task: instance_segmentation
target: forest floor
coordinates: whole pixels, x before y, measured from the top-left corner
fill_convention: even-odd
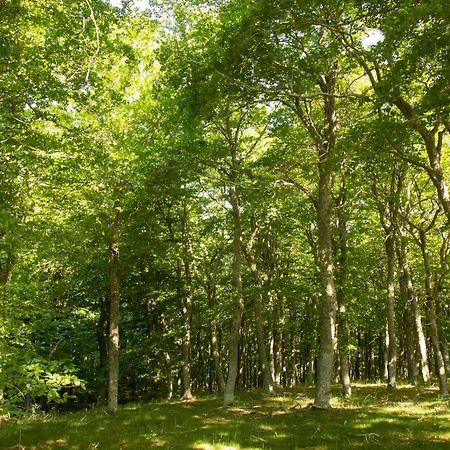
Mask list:
[[[220,397],[201,396],[190,402],[175,401],[155,403],[137,403],[122,405],[116,415],[109,415],[101,408],[71,413],[40,415],[17,421],[8,421],[0,426],[0,449],[7,449],[150,449],[154,448],[211,450],[240,449],[384,449],[388,448],[441,449],[450,449],[450,399],[438,399],[437,389],[408,386],[401,386],[394,392],[387,392],[385,385],[361,384],[353,387],[354,396],[350,399],[339,398],[337,386],[332,409],[326,411],[309,408],[313,398],[313,388],[283,389],[271,396],[264,395],[260,392],[238,393],[235,407],[222,408]]]

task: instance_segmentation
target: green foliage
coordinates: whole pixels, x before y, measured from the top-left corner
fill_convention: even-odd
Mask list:
[[[68,362],[44,359],[23,351],[19,352],[17,350],[13,352],[5,352],[0,369],[0,384],[3,390],[3,397],[1,403],[2,415],[20,415],[25,410],[29,410],[37,406],[46,407],[67,402],[71,398],[75,398],[76,394],[81,394],[85,387],[85,382],[76,375],[76,369],[73,364]]]

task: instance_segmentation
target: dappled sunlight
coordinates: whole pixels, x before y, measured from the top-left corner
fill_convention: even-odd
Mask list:
[[[194,449],[195,450],[240,450],[242,447],[236,444],[230,445],[216,444],[212,444],[204,442],[195,442],[190,448]]]
[[[172,402],[129,404],[121,407],[116,415],[110,415],[99,409],[50,417],[44,422],[37,419],[28,420],[21,432],[21,444],[27,448],[45,449],[58,448],[88,449],[93,443],[100,448],[111,450],[147,448],[202,449],[266,449],[309,448],[329,450],[340,448],[396,448],[403,446],[419,449],[431,449],[450,448],[450,437],[448,400],[436,398],[436,390],[401,386],[396,393],[387,393],[385,385],[355,385],[352,399],[344,399],[335,394],[333,401],[335,408],[327,411],[317,410],[308,406],[312,400],[309,389],[295,389],[270,397],[258,392],[244,393],[236,397],[236,404],[230,408],[223,408],[219,399],[205,397],[188,405],[183,402]],[[20,428],[11,422],[0,428],[0,442],[6,442],[10,448],[18,444]],[[336,386],[334,393],[339,393]]]
[[[45,442],[45,444],[53,446],[62,446],[67,444],[67,441],[64,439],[57,439],[55,440],[49,440]]]

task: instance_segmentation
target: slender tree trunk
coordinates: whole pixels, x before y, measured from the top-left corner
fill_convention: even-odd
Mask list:
[[[283,299],[277,296],[278,302],[276,307],[277,309],[277,319],[276,328],[274,331],[274,376],[273,381],[276,386],[280,387],[282,383],[283,359],[283,345],[284,321],[285,323],[284,316]]]
[[[220,355],[218,343],[217,332],[217,322],[214,316],[213,310],[215,303],[215,290],[214,281],[210,280],[209,281],[207,288],[208,303],[210,310],[210,320],[209,320],[211,339],[211,355],[213,362],[215,373],[216,371],[217,383],[219,392],[223,393],[225,388],[225,382],[220,362]]]
[[[192,320],[192,306],[193,292],[190,257],[192,252],[191,249],[189,223],[189,211],[185,198],[183,206],[182,229],[182,243],[183,247],[182,256],[182,261],[184,273],[184,283],[181,283],[181,306],[183,327],[182,342],[182,360],[181,364],[182,372],[182,387],[183,391],[182,400],[188,400],[192,399],[191,384],[191,360],[192,338],[191,322]]]
[[[425,335],[424,334],[421,315],[417,297],[413,287],[410,266],[407,260],[406,250],[403,244],[400,244],[398,256],[406,287],[406,293],[408,301],[411,305],[413,317],[414,317],[415,328],[420,356],[420,362],[421,374],[423,383],[427,384],[430,379],[430,373],[428,363],[428,358]]]
[[[347,318],[346,305],[345,290],[347,278],[347,224],[345,215],[346,197],[346,189],[344,168],[341,168],[341,187],[337,207],[338,232],[339,244],[339,252],[337,278],[337,289],[336,293],[337,297],[338,312],[337,319],[338,327],[337,329],[338,333],[339,365],[340,380],[342,388],[342,395],[346,398],[351,397],[351,382],[350,378],[348,357],[349,331],[349,327]]]
[[[258,291],[255,298],[255,314],[256,330],[259,358],[261,367],[263,382],[263,390],[266,392],[273,392],[273,380],[271,371],[269,365],[269,360],[265,340],[265,334],[263,322],[263,318],[262,305],[263,301],[261,276],[260,276],[252,250],[250,248],[246,255],[249,263],[251,272],[255,283],[258,288]],[[252,230],[254,234],[256,230]]]
[[[291,324],[289,332],[289,361],[287,377],[287,385],[292,388],[296,385],[296,370],[297,368],[296,357],[297,351],[296,353],[295,333],[292,324]]]
[[[108,326],[109,304],[110,302],[106,299],[102,297],[100,307],[100,314],[99,319],[97,325],[97,337],[99,354],[100,368],[105,368],[107,364],[108,352],[108,341],[107,337],[108,333]]]
[[[232,405],[234,401],[234,394],[238,368],[238,349],[241,330],[242,320],[244,312],[244,300],[242,292],[241,270],[242,262],[242,236],[239,199],[237,188],[237,177],[239,169],[239,163],[234,152],[232,158],[232,170],[230,176],[230,180],[229,197],[232,208],[233,228],[233,271],[232,275],[233,281],[234,311],[232,322],[230,337],[228,377],[226,383],[224,393],[224,406]]]
[[[173,375],[171,363],[171,358],[169,353],[168,352],[164,352],[163,354],[165,366],[167,371],[167,394],[166,396],[167,400],[171,400],[173,396]]]
[[[119,371],[119,316],[120,294],[119,256],[118,246],[120,234],[120,204],[117,199],[114,204],[113,219],[111,234],[111,242],[109,250],[110,300],[109,331],[108,353],[109,355],[109,377],[108,400],[108,410],[113,413],[117,411],[118,407],[118,393]]]
[[[450,373],[450,358],[448,346],[447,342],[444,335],[443,337],[441,334],[440,344],[444,362],[445,370],[447,377]]]
[[[388,352],[389,346],[389,332],[387,324],[387,318],[386,321],[386,327],[384,335],[384,339],[383,360],[383,378],[386,382],[389,378],[389,370],[388,366],[389,362],[389,356]]]
[[[397,359],[397,342],[395,326],[395,251],[393,231],[385,237],[385,248],[387,260],[387,318],[389,342],[388,349],[388,388],[395,389],[396,387]]]
[[[305,383],[308,387],[314,383],[315,371],[315,360],[312,351],[310,351],[308,355],[307,363],[306,366]]]
[[[440,391],[440,395],[448,395],[447,379],[444,361],[440,346],[435,300],[432,288],[432,271],[431,264],[427,248],[426,234],[422,229],[419,232],[420,245],[425,269],[425,287],[427,302],[427,310],[430,329],[430,336],[434,354],[436,365]]]
[[[183,333],[182,340],[182,360],[181,364],[182,372],[182,387],[183,391],[182,398],[184,400],[188,400],[192,399],[191,384],[191,366],[190,362],[191,348],[191,325],[192,303],[192,299],[190,293],[186,293],[182,300]]]

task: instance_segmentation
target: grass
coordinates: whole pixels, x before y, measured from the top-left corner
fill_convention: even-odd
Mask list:
[[[210,450],[241,449],[384,449],[412,448],[419,449],[450,449],[450,400],[438,398],[436,389],[401,386],[394,392],[388,392],[383,385],[355,385],[352,399],[341,399],[337,393],[333,400],[334,409],[325,411],[308,408],[314,391],[307,388],[278,391],[275,395],[267,396],[259,392],[244,393],[238,396],[234,407],[222,408],[221,399],[216,397],[200,397],[190,402],[139,403],[123,405],[115,416],[109,415],[102,409],[32,418],[26,420],[5,422],[0,428],[0,449],[149,449],[153,448]]]

